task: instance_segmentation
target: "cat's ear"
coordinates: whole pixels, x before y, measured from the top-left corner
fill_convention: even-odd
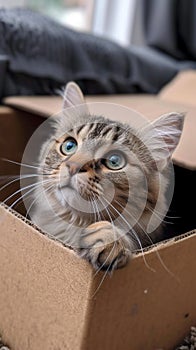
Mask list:
[[[152,127],[148,127],[144,129],[145,134],[143,134],[145,143],[151,152],[155,160],[160,163],[161,169],[165,166],[175,150],[179,142],[182,133],[185,115],[185,113],[172,112],[168,114],[163,115],[152,123]]]
[[[182,133],[185,115],[184,113],[177,113],[173,112],[168,114],[163,115],[152,123],[153,127],[155,130],[158,138],[161,137],[164,141],[169,151],[169,156],[171,156],[176,148],[179,142]]]
[[[63,109],[64,109],[77,106],[82,105],[83,110],[87,113],[89,113],[88,110],[88,108],[84,99],[84,96],[81,90],[77,84],[71,81],[71,82],[68,83],[65,88],[64,94]]]

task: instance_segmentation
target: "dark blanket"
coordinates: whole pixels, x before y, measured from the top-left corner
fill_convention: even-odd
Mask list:
[[[85,94],[133,93],[137,92],[156,93],[168,82],[173,78],[178,71],[189,67],[196,68],[196,63],[189,61],[179,61],[154,49],[133,47],[124,48],[111,41],[89,34],[73,31],[40,14],[27,9],[0,9],[0,101],[4,96],[20,95],[53,94],[70,80],[76,81],[81,87]]]

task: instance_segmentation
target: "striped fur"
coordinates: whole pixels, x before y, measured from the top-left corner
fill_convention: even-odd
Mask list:
[[[139,131],[121,123],[110,120],[102,116],[91,116],[82,98],[81,91],[74,83],[70,83],[65,92],[65,97],[69,102],[68,107],[59,118],[54,119],[54,135],[44,145],[40,155],[40,176],[38,181],[42,180],[42,174],[51,181],[49,185],[43,185],[43,191],[40,196],[40,190],[35,191],[36,205],[30,214],[34,222],[43,229],[74,248],[81,256],[91,262],[95,269],[101,269],[109,271],[126,265],[133,251],[157,241],[160,235],[160,220],[159,215],[153,215],[156,206],[156,213],[166,213],[167,205],[165,195],[168,183],[168,166],[171,155],[179,140],[183,123],[183,115],[176,113],[163,117],[152,126]],[[126,160],[124,166],[118,170],[108,169],[105,160],[108,154],[115,154],[119,152]],[[77,149],[75,153],[70,155],[63,154],[61,150],[62,145],[70,136],[77,144]],[[74,107],[74,95],[78,96],[75,101],[83,103],[82,108]],[[150,220],[154,230],[147,232]],[[166,145],[162,138],[166,138]],[[172,143],[172,147],[168,146]]]

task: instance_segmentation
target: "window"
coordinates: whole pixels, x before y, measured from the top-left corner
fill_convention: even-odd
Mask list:
[[[144,43],[143,34],[141,14],[142,12],[142,0],[0,0],[0,7],[14,7],[19,6],[28,7],[50,16],[62,24],[77,30],[86,31],[91,31],[96,34],[113,40],[123,45],[128,45],[132,44],[140,45]]]
[[[38,11],[42,13],[50,16],[61,23],[75,29],[86,31],[89,31],[91,28],[91,23],[92,13],[94,1],[92,0],[5,0],[0,0],[0,7],[7,7],[5,8],[13,7],[27,7]]]

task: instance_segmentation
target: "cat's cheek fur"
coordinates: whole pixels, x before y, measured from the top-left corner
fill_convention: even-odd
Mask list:
[[[80,256],[84,258],[91,263],[96,270],[100,269],[103,270],[112,271],[115,269],[124,267],[128,262],[132,255],[132,251],[134,250],[134,246],[131,241],[130,237],[129,237],[120,229],[116,227],[107,221],[102,221],[90,225],[85,229],[83,230],[80,241],[80,246],[81,248],[77,251]]]

